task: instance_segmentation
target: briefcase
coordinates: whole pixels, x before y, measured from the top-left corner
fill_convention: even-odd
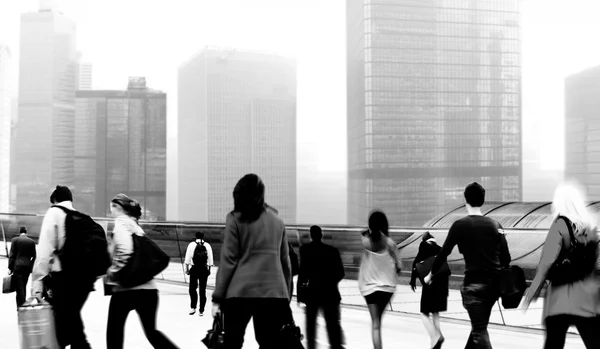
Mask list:
[[[15,284],[14,284],[12,275],[8,275],[3,278],[3,286],[2,293],[6,294],[10,293],[15,292]]]
[[[31,298],[22,306],[18,308],[18,324],[21,349],[37,349],[41,348],[48,349],[60,349],[56,336],[54,315],[52,307],[47,302],[37,303],[36,298]]]
[[[436,256],[433,256],[429,258],[416,264],[417,273],[422,284],[425,284],[424,279],[427,275],[431,272],[434,260],[435,260]],[[451,275],[451,271],[450,271],[448,263],[444,262],[441,268],[436,274],[431,277],[434,279],[438,276],[447,276]]]

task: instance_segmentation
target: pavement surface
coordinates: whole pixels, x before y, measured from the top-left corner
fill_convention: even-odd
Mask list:
[[[157,323],[159,328],[181,348],[204,348],[200,341],[212,325],[209,306],[204,317],[188,315],[189,299],[187,285],[173,281],[159,281],[160,299]],[[383,323],[383,339],[386,347],[421,348],[429,348],[430,342],[419,316],[415,314],[399,312],[395,309],[386,313]],[[544,336],[542,330],[496,325],[490,325],[490,335],[495,349],[527,349],[542,348]],[[106,348],[105,335],[109,298],[104,296],[101,291],[92,292],[83,310],[83,316],[89,341],[93,348]],[[371,348],[370,318],[365,307],[351,304],[342,307],[342,319],[348,349]],[[0,294],[0,349],[20,349],[14,294]],[[447,340],[443,348],[464,348],[471,326],[456,315],[456,319],[442,319],[442,330]],[[131,313],[126,326],[125,349],[145,349],[151,347],[145,338],[137,316]],[[399,290],[392,306],[411,311],[419,306],[412,300],[418,300],[419,294]],[[329,348],[323,321],[319,318],[319,348]],[[569,335],[565,349],[584,348],[580,338],[575,335]],[[303,309],[293,302],[292,307],[297,324],[304,328]],[[251,323],[247,330],[245,348],[259,348],[254,339]],[[344,280],[341,288],[349,293],[352,283]],[[0,271],[6,271],[6,259],[1,258],[0,263]],[[167,279],[170,272],[178,270],[171,267],[162,275]],[[353,296],[345,296],[348,302],[360,302]],[[98,282],[97,289],[102,291],[102,285]],[[402,300],[409,297],[411,301]],[[211,279],[214,285],[214,275]],[[209,298],[212,292],[208,290]]]

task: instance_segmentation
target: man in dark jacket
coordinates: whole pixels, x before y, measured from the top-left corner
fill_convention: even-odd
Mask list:
[[[25,302],[26,294],[26,286],[36,258],[36,246],[34,241],[27,236],[27,229],[24,227],[20,227],[20,236],[13,238],[11,242],[11,248],[9,256],[9,269],[12,274],[13,283],[15,283],[17,308],[21,306]]]
[[[343,348],[343,332],[341,327],[340,310],[340,304],[341,298],[337,284],[344,278],[345,274],[339,252],[336,248],[322,243],[322,229],[317,226],[311,226],[310,231],[312,242],[300,247],[300,268],[298,286],[298,301],[306,304],[306,332],[308,349],[316,349],[316,323],[319,310],[323,310],[331,348],[336,349]]]

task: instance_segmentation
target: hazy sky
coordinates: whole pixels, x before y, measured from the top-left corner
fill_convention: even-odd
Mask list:
[[[128,76],[145,76],[151,88],[165,90],[168,94],[169,137],[172,141],[176,134],[176,72],[179,65],[207,44],[270,51],[296,57],[298,62],[298,221],[335,222],[345,221],[346,146],[345,65],[345,0],[176,0],[166,1],[144,0],[62,0],[61,7],[64,13],[77,22],[78,47],[94,65],[94,89],[125,89]],[[564,161],[564,126],[563,89],[565,76],[600,63],[600,22],[596,19],[600,10],[600,0],[524,0],[522,22],[524,161],[526,182],[545,172],[562,169]],[[37,10],[37,0],[0,0],[0,40],[9,44],[18,55],[19,13]]]

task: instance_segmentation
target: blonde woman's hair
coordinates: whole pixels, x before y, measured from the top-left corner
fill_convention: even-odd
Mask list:
[[[587,207],[585,192],[583,188],[578,183],[573,181],[569,181],[561,184],[556,188],[552,204],[552,207],[554,218],[561,216],[567,217],[576,227],[578,231],[586,230],[590,229],[594,230],[597,224],[597,220]]]

